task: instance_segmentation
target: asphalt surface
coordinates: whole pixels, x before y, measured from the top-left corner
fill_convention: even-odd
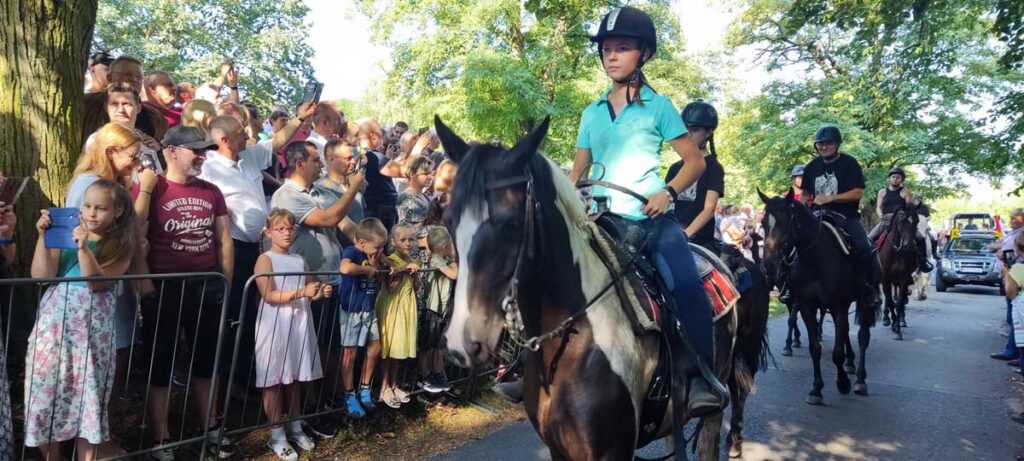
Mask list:
[[[1009,418],[1015,412],[1024,411],[1024,382],[1006,363],[989,358],[989,353],[1001,350],[1006,338],[999,333],[1005,321],[1005,302],[995,289],[958,287],[947,293],[936,293],[931,286],[927,301],[910,301],[903,341],[894,341],[887,327],[874,327],[867,362],[869,396],[840,395],[835,388],[835,368],[831,361],[833,330],[831,320],[826,320],[822,362],[825,406],[813,407],[803,403],[814,379],[807,347],[796,349],[793,357],[780,356],[787,328],[783,317],[770,322],[771,347],[777,363],[757,377],[757,391],[748,400],[745,431],[744,460],[1014,460],[1024,454],[1024,427]],[[498,460],[550,459],[529,422],[521,422],[435,458],[439,460]],[[638,456],[653,457],[668,453],[659,441],[638,452]]]

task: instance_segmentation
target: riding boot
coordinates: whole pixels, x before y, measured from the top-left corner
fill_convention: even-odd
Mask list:
[[[783,282],[779,292],[778,300],[782,303],[787,305],[791,304],[793,300],[792,296],[792,292],[788,282]]]
[[[711,364],[701,364],[701,358],[694,348],[689,346],[682,330],[682,326],[678,325],[676,334],[679,347],[674,347],[673,354],[682,354],[682,365],[688,385],[687,402],[687,413],[693,418],[698,418],[715,412],[724,409],[725,403],[722,393],[713,391],[726,389],[718,380],[711,370]]]
[[[868,268],[866,276],[864,290],[864,301],[871,309],[878,309],[882,304],[881,295],[879,289],[880,268],[874,253],[871,253],[869,258],[866,258],[865,262]]]
[[[492,387],[493,391],[507,400],[513,403],[522,403],[523,399],[523,379],[521,377],[515,380],[496,384]]]

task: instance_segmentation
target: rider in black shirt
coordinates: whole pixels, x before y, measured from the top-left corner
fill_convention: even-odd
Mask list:
[[[715,254],[721,254],[721,242],[715,238],[715,219],[714,214],[720,198],[724,196],[724,170],[718,161],[714,146],[713,133],[718,124],[717,112],[712,105],[700,99],[685,105],[681,113],[684,124],[691,135],[699,131],[707,131],[708,146],[698,146],[703,153],[706,166],[704,172],[692,186],[678,193],[675,204],[675,212],[690,241],[710,250]],[[675,177],[682,166],[682,161],[678,161],[670,166],[665,181]]]
[[[878,285],[881,272],[874,245],[868,240],[866,231],[860,220],[859,203],[862,198],[865,187],[863,171],[857,160],[850,156],[838,152],[843,138],[838,128],[827,124],[818,130],[814,139],[814,146],[818,156],[805,167],[802,183],[805,192],[813,196],[813,203],[815,207],[837,212],[847,218],[837,223],[851,238],[852,243],[855,247],[855,254],[867,271],[863,281],[865,285],[865,300],[872,308],[881,304]]]

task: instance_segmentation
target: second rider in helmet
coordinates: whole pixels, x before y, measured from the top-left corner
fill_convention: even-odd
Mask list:
[[[721,254],[721,242],[715,238],[715,212],[720,198],[724,196],[724,170],[714,152],[713,133],[719,123],[717,113],[712,105],[699,99],[686,105],[682,112],[681,117],[689,135],[695,138],[707,138],[707,146],[698,146],[702,151],[706,166],[704,172],[696,182],[688,188],[680,191],[675,203],[675,213],[690,242],[703,246],[716,254]],[[670,181],[677,176],[683,165],[683,161],[678,161],[669,167],[665,180]]]
[[[713,363],[711,308],[688,246],[687,238],[670,208],[678,193],[696,182],[705,169],[705,159],[698,147],[704,144],[709,133],[689,135],[671,101],[653,90],[647,83],[642,72],[642,66],[653,57],[657,49],[657,39],[653,21],[647,14],[635,8],[625,7],[616,9],[603,17],[597,34],[590,39],[597,44],[603,67],[611,82],[611,88],[585,109],[581,118],[571,179],[577,182],[593,162],[601,163],[605,172],[603,180],[636,191],[647,198],[646,205],[628,195],[596,186],[592,193],[609,197],[609,211],[640,224],[650,236],[648,240],[652,258],[669,287],[687,336],[697,354],[687,361],[687,378],[689,382],[688,410],[691,416],[702,416],[722,408],[723,397],[711,391],[711,387],[721,390],[722,386],[708,373],[702,376],[694,363],[698,359],[709,365]],[[666,183],[659,175],[661,145],[667,141],[684,162],[678,173]]]

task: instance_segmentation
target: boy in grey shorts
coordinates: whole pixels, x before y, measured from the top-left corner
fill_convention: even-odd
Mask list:
[[[340,265],[341,279],[338,314],[343,351],[342,362],[342,380],[345,391],[345,410],[351,417],[361,418],[375,409],[371,395],[370,385],[376,363],[380,354],[379,332],[374,307],[378,290],[377,286],[377,269],[382,266],[383,251],[387,238],[387,231],[379,219],[369,217],[358,224],[355,231],[356,244],[344,249]],[[360,348],[366,347],[366,354],[357,393],[354,381],[354,366]]]

